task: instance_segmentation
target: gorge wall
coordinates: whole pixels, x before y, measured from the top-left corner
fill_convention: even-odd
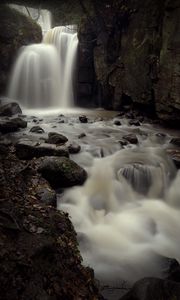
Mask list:
[[[128,105],[132,102],[137,106],[150,113],[156,113],[159,118],[168,121],[172,120],[177,123],[180,119],[180,2],[176,0],[171,1],[167,0],[147,0],[121,1],[104,2],[99,5],[98,1],[92,1],[94,4],[94,15],[90,14],[84,9],[86,17],[81,24],[79,29],[80,53],[84,55],[85,64],[80,65],[80,78],[86,69],[86,74],[92,74],[93,70],[95,75],[94,80],[83,77],[84,83],[80,82],[80,98],[89,97],[90,93],[101,106],[111,109],[118,109],[123,105]],[[87,66],[87,61],[93,62]]]

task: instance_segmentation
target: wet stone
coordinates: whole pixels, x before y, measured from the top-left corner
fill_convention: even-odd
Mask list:
[[[6,133],[15,132],[22,128],[26,128],[27,126],[27,122],[24,120],[18,117],[19,118],[13,118],[9,119],[3,118],[0,119],[0,132],[4,134]]]
[[[127,141],[132,144],[137,144],[138,142],[138,140],[135,134],[130,134],[123,136],[123,138],[126,142]]]
[[[80,117],[79,115],[79,121],[82,123],[88,123],[88,119],[85,115],[81,115]]]
[[[176,137],[178,138],[172,138],[170,142],[172,144],[176,146],[180,147],[180,138]]]
[[[115,120],[114,123],[114,125],[119,126],[121,126],[121,122],[119,120]]]
[[[178,169],[180,169],[180,150],[174,149],[167,149],[167,152],[168,154],[171,158]]]
[[[129,125],[138,126],[140,126],[141,125],[139,121],[140,120],[130,120],[129,123]]]
[[[8,103],[0,105],[0,116],[8,116],[10,117],[16,114],[21,114],[22,112],[22,111],[18,103],[14,102],[10,102],[12,103]]]
[[[68,140],[69,139],[65,136],[61,134],[54,132],[49,132],[48,136],[47,143],[54,144],[65,144]]]
[[[40,126],[33,126],[30,130],[30,132],[34,133],[41,134],[45,132]]]
[[[48,157],[50,158],[45,158],[41,163],[38,169],[38,170],[45,179],[50,183],[53,188],[61,188],[68,187],[76,185],[80,185],[83,184],[87,177],[87,174],[85,170],[73,161],[65,157]]]
[[[80,152],[81,148],[82,147],[78,144],[74,142],[68,145],[68,149],[70,154],[76,154]]]
[[[119,142],[119,143],[122,147],[127,145],[128,143],[128,141],[122,139],[122,140],[117,141]]]
[[[85,133],[80,133],[82,134],[78,135],[79,140],[80,139],[87,136],[86,135]]]
[[[58,146],[51,144],[36,142],[28,140],[21,140],[15,145],[16,153],[17,157],[20,159],[31,159],[34,157],[53,156],[63,156],[68,157],[69,155],[67,148],[63,146]]]

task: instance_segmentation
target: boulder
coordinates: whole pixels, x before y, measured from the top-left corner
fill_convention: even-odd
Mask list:
[[[114,125],[119,126],[121,125],[121,122],[119,120],[115,120],[114,123]]]
[[[80,115],[82,116],[79,116],[79,121],[82,123],[87,123],[88,122],[88,118],[84,115]]]
[[[21,139],[15,146],[16,154],[19,159],[23,159],[28,160],[33,158],[34,157],[53,156],[63,156],[68,157],[69,155],[67,148],[66,148],[62,146],[56,146],[51,144],[35,142],[30,140],[25,140]]]
[[[18,117],[19,118],[13,118],[9,119],[3,118],[0,119],[0,132],[4,134],[12,132],[15,132],[22,128],[26,128],[27,126],[27,122],[24,120]]]
[[[180,138],[178,137],[174,138],[173,137],[170,141],[170,143],[176,146],[180,147]]]
[[[78,135],[79,140],[80,139],[86,137],[86,134],[84,133],[82,133]]]
[[[9,102],[11,103],[8,103],[0,105],[0,116],[6,116],[10,117],[16,114],[21,114],[22,112],[22,111],[18,103],[14,102]]]
[[[124,136],[123,135],[123,139],[127,141],[132,144],[137,144],[138,142],[138,140],[135,134],[129,134]]]
[[[78,144],[74,142],[72,144],[71,142],[68,146],[68,149],[70,154],[76,154],[80,152],[81,148],[82,147]]]
[[[168,154],[171,158],[178,169],[180,169],[180,150],[174,149],[167,149],[167,152]]]
[[[128,141],[122,139],[118,141],[119,143],[122,147],[127,145],[128,143]]]
[[[34,133],[41,134],[45,132],[40,126],[33,126],[30,130],[30,132]]]
[[[49,132],[48,137],[48,139],[46,141],[47,143],[52,144],[65,144],[68,140],[69,139],[65,136],[61,134],[54,132]]]
[[[50,158],[45,158],[40,164],[38,170],[45,179],[50,183],[53,188],[61,188],[70,187],[76,185],[80,185],[84,183],[87,177],[87,174],[85,170],[78,165],[73,161],[65,157],[48,157]]]
[[[129,123],[129,125],[138,126],[140,126],[141,125],[139,121],[140,120],[130,120]]]
[[[168,280],[165,279],[165,280],[157,278],[145,278],[136,282],[130,291],[120,299],[123,300],[167,300],[180,299],[180,283]]]

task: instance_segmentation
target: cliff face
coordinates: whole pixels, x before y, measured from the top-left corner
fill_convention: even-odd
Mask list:
[[[0,63],[0,93],[5,93],[8,79],[11,68],[18,51],[20,47],[28,44],[41,42],[42,36],[41,29],[39,25],[38,25],[29,18],[12,9],[5,5],[0,5],[0,58],[1,56]]]
[[[96,35],[96,43],[93,42],[93,59],[97,84],[96,97],[101,98],[100,100],[104,106],[108,108],[119,109],[122,104],[129,104],[130,100],[150,112],[155,112],[161,119],[168,120],[180,120],[180,23],[179,19],[180,13],[180,5],[179,1],[149,0],[144,1],[136,0],[134,1],[114,1],[114,4],[105,4],[100,7],[96,6],[95,15],[87,18],[87,23],[91,23],[92,27],[92,41]],[[80,25],[79,38],[80,36],[80,52],[84,49],[87,44],[83,38],[85,35]],[[84,28],[88,28],[87,24]]]

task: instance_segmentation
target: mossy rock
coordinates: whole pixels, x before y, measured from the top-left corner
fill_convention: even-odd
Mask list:
[[[87,174],[85,170],[78,165],[73,161],[65,157],[49,157],[45,159],[40,164],[38,170],[46,180],[50,183],[52,187],[56,188],[60,188],[69,187],[76,185],[80,185],[84,183],[87,177]]]

